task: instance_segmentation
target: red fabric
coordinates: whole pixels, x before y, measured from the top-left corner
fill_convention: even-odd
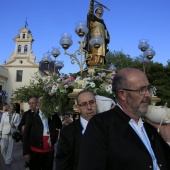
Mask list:
[[[42,153],[51,151],[55,148],[51,147],[50,146],[48,142],[49,136],[43,136],[43,149],[35,148],[37,147],[30,146],[30,150],[34,152],[41,152]]]

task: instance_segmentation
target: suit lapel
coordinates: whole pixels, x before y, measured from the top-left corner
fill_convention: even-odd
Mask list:
[[[135,146],[139,148],[137,149],[139,149],[144,152],[148,154],[150,153],[148,151],[144,144],[140,138],[130,125],[128,125],[128,127],[126,129],[125,133],[126,137],[129,141],[131,143]]]
[[[155,150],[155,137],[153,133],[148,126],[144,123],[144,126],[148,137],[153,150]]]
[[[34,114],[34,118],[40,123],[42,124],[41,117],[40,119],[39,113],[39,109],[36,113],[32,113]]]
[[[128,139],[131,144],[132,142],[134,146],[139,147],[137,148],[141,150],[141,151],[146,153],[149,154],[149,153],[147,149],[142,141],[138,135],[130,125],[129,122],[131,118],[126,114],[118,107],[114,108],[116,109],[120,117],[121,116],[122,118],[125,122],[122,124],[121,125],[122,134],[124,134],[127,139],[127,141]]]
[[[80,119],[76,121],[75,126],[75,136],[78,141],[80,140],[82,136],[82,132],[83,128],[80,122]]]

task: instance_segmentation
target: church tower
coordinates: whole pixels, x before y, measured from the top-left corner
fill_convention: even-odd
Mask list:
[[[39,72],[39,64],[36,64],[35,61],[36,58],[32,50],[32,45],[34,40],[30,30],[26,28],[26,26],[22,28],[21,28],[18,35],[14,37],[15,45],[14,51],[9,57],[9,61],[5,62],[2,66],[8,70],[7,82],[6,83],[6,92],[8,93],[7,102],[7,103],[14,102],[13,93],[16,89],[24,86],[29,84],[31,79],[34,79],[35,81],[35,73]]]
[[[23,62],[22,59],[26,59],[31,62],[34,63],[35,63],[35,61],[36,57],[33,55],[32,50],[32,44],[34,40],[30,30],[29,30],[25,27],[19,30],[20,33],[15,37],[14,38],[13,40],[16,42],[15,47],[14,53],[10,56],[9,60],[10,62],[15,60],[16,59],[21,59],[20,62]]]

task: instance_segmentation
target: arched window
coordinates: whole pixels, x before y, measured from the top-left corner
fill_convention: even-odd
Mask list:
[[[27,53],[28,49],[28,46],[26,44],[24,47],[24,53]]]
[[[23,39],[25,39],[25,34],[23,34]]]
[[[18,48],[18,53],[21,53],[21,45],[19,45]]]

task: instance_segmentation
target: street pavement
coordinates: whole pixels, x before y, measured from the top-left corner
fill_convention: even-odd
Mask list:
[[[0,155],[0,170],[23,170],[27,169],[23,166],[25,165],[24,159],[22,155],[22,142],[17,142],[19,143],[15,143],[14,149],[13,154],[14,152],[14,158],[12,163],[11,166],[9,166],[5,165],[4,160],[1,154]]]
[[[13,153],[14,157],[12,164],[10,165],[12,166],[9,166],[5,165],[4,160],[0,152],[0,170],[26,170],[25,166],[24,168],[25,163],[22,153],[22,142],[18,142],[16,143],[15,144]],[[53,168],[54,170],[55,168],[55,163]]]

